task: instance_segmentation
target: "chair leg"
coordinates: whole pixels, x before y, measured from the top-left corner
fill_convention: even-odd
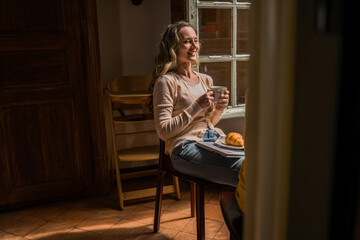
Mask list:
[[[154,233],[158,232],[158,231],[160,227],[160,219],[162,202],[163,194],[163,189],[165,172],[161,170],[159,170],[158,173],[157,185],[156,196],[155,207],[154,222],[153,231]]]
[[[196,209],[197,233],[197,240],[204,240],[205,238],[205,222],[204,203],[204,189],[202,185],[200,184],[196,184]]]
[[[181,199],[180,190],[179,184],[178,177],[177,177],[173,175],[173,180],[174,190],[177,200],[180,200]]]
[[[196,201],[196,184],[194,182],[190,182],[190,196],[191,212],[191,217],[195,217]]]
[[[111,163],[110,170],[111,180],[111,184],[112,188],[116,183],[117,185],[116,174],[115,159],[116,157],[113,155],[115,154],[112,154]]]
[[[121,182],[120,171],[118,165],[116,157],[115,160],[114,158],[115,164],[116,177],[118,192],[119,202],[119,206],[122,211],[124,208],[124,199],[123,195]]]

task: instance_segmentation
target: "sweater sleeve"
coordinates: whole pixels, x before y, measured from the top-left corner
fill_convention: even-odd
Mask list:
[[[175,136],[185,129],[202,110],[199,104],[195,101],[188,106],[184,107],[184,110],[179,114],[173,117],[173,113],[176,95],[176,83],[170,79],[165,76],[161,76],[163,77],[158,78],[155,84],[153,94],[154,115],[155,125],[156,130],[158,135],[162,140],[166,140]]]
[[[223,111],[217,110],[214,106],[214,109],[211,116],[211,122],[214,126],[220,121]]]

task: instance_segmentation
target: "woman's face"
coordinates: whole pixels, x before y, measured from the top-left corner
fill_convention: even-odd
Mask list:
[[[184,27],[179,31],[180,42],[178,50],[178,60],[180,64],[182,63],[189,62],[191,63],[197,60],[197,52],[199,51],[200,47],[199,45],[197,36],[193,28],[189,27]]]

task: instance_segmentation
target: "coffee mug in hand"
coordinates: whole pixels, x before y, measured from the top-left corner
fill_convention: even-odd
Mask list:
[[[213,86],[209,88],[211,89],[209,90],[213,91],[214,95],[213,94],[214,98],[214,103],[217,103],[218,102],[221,95],[221,94],[225,93],[225,90],[227,90],[227,87],[223,86]]]

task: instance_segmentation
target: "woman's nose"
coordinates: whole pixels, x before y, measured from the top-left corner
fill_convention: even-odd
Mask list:
[[[199,47],[198,46],[198,42],[194,41],[190,42],[192,43],[191,46],[195,48]]]

